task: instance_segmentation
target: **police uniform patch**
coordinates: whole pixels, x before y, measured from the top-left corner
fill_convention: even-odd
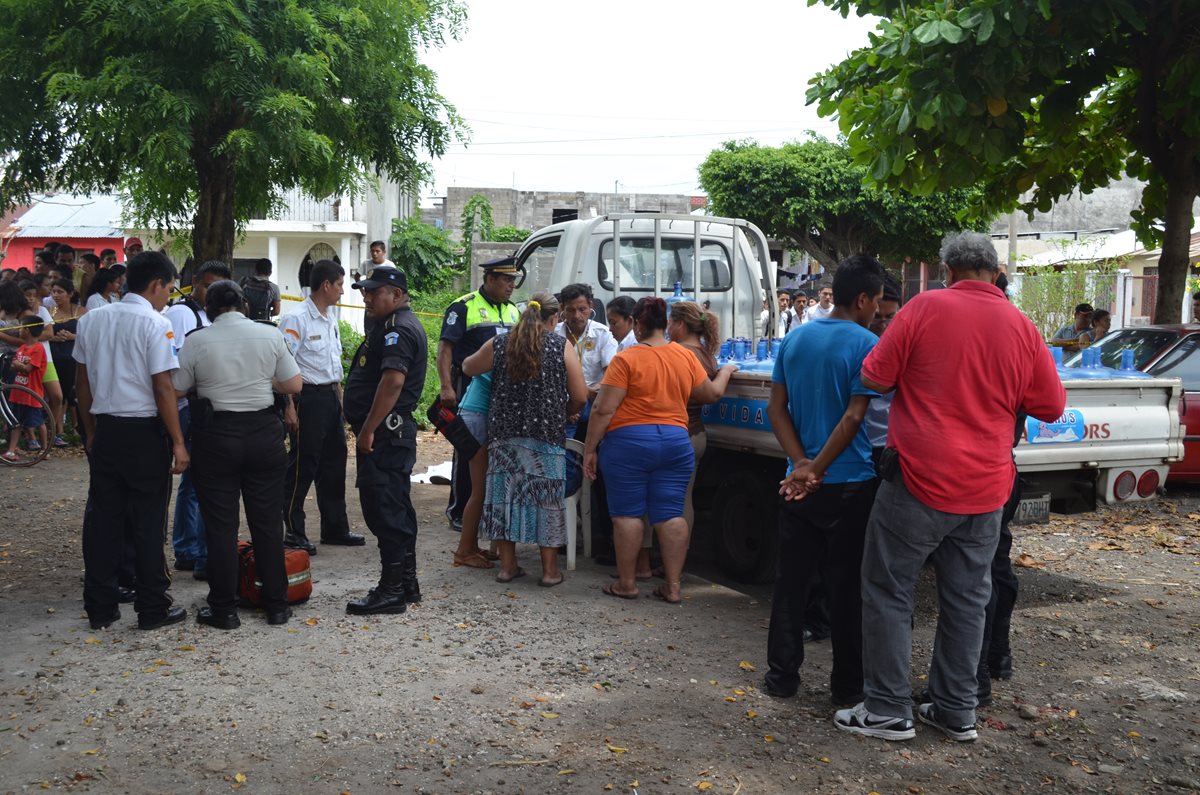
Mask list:
[[[592,339],[584,339],[581,344],[582,349],[586,351],[591,351],[595,349],[596,345],[595,341]]]
[[[482,307],[478,309],[479,315],[482,320],[487,320],[488,316],[487,309]]]
[[[452,325],[456,324],[457,320],[457,314],[453,312],[449,312],[447,316],[446,321],[447,325]]]
[[[392,332],[385,334],[384,339],[384,345],[396,345],[399,340],[399,336],[398,332]]]
[[[364,353],[359,359],[358,363],[360,367],[365,367],[367,362],[367,358]]]

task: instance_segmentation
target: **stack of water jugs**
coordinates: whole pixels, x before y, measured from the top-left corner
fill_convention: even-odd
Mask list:
[[[1078,366],[1064,367],[1063,349],[1055,346],[1050,347],[1060,378],[1064,380],[1099,379],[1135,379],[1152,377],[1135,369],[1135,351],[1129,348],[1121,350],[1121,365],[1119,369],[1104,366],[1101,360],[1101,348],[1091,347],[1082,349]]]
[[[765,337],[759,338],[757,343],[744,337],[726,339],[720,346],[719,357],[720,364],[732,362],[738,365],[740,372],[771,373],[774,367],[774,357],[782,340],[778,338],[769,339]]]

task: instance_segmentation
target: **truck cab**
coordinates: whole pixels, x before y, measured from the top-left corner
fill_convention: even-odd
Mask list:
[[[605,306],[617,295],[628,295],[635,299],[651,295],[672,296],[675,282],[681,282],[684,296],[708,306],[717,315],[722,337],[762,337],[761,314],[764,297],[768,306],[770,329],[775,323],[774,273],[764,235],[755,225],[740,219],[654,213],[650,214],[613,214],[555,224],[536,231],[517,251],[518,266],[525,268],[526,278],[515,292],[513,301],[527,300],[537,290],[557,291],[569,283],[582,282],[592,286],[597,304],[596,319],[603,323]]]

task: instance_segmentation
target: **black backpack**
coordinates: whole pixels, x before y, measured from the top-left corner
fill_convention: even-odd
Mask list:
[[[242,280],[241,285],[247,305],[247,317],[252,320],[269,320],[271,315],[272,299],[272,292],[269,282],[252,277],[248,277]]]

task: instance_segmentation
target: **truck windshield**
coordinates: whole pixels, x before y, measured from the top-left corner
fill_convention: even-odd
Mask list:
[[[676,281],[682,282],[684,291],[693,291],[693,239],[661,238],[661,268],[655,267],[653,238],[622,237],[620,253],[620,287],[622,292],[654,291],[655,273],[661,273],[661,290],[670,291]],[[699,266],[702,292],[726,291],[731,287],[729,258],[726,244],[710,239],[702,239]],[[612,275],[613,243],[611,238],[604,241],[600,248],[598,269],[599,281],[605,289],[614,290]]]
[[[1128,348],[1134,350],[1134,367],[1140,371],[1154,356],[1177,338],[1176,333],[1158,330],[1129,328],[1111,332],[1090,347],[1100,349],[1101,363],[1106,367],[1119,368],[1121,364],[1121,352]],[[1077,353],[1065,361],[1066,367],[1075,367],[1080,365],[1082,354]]]

